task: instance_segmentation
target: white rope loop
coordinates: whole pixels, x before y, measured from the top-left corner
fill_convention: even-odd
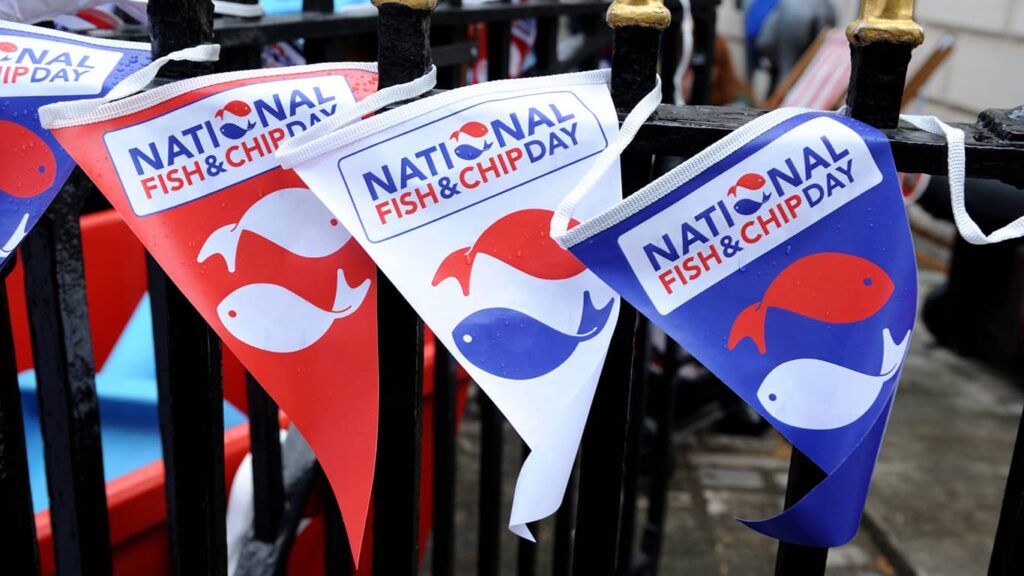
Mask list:
[[[934,116],[922,116],[902,115],[901,119],[905,120],[921,130],[946,137],[948,152],[948,174],[951,204],[955,223],[962,237],[971,244],[980,245],[991,244],[1018,238],[1024,236],[1024,216],[1018,218],[1012,222],[987,235],[980,228],[967,212],[965,201],[965,175],[966,171],[965,148],[965,136],[963,131],[946,124]]]
[[[430,70],[422,76],[412,81],[383,88],[351,106],[346,107],[307,130],[282,143],[277,152],[277,157],[284,168],[290,168],[321,155],[333,147],[324,137],[343,128],[368,115],[397,102],[413,99],[433,89],[436,84],[437,66],[431,66]]]
[[[61,127],[69,122],[76,122],[88,118],[101,107],[112,102],[134,95],[149,86],[164,65],[172,61],[215,62],[219,59],[220,46],[215,44],[205,44],[176,51],[155,60],[146,66],[134,72],[112,88],[107,94],[99,98],[69,101],[43,106],[39,111],[40,122],[43,127],[50,129]]]
[[[562,235],[567,231],[571,220],[577,206],[617,161],[625,149],[632,141],[639,130],[661,102],[661,80],[657,75],[655,87],[633,108],[624,121],[614,141],[600,153],[586,174],[560,203],[555,211],[551,222],[550,235],[554,238]]]

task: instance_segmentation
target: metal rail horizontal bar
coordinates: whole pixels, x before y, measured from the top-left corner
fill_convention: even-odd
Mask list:
[[[332,38],[377,32],[377,16],[376,12],[348,11],[337,13],[323,13],[307,12],[298,14],[269,16],[253,19],[231,17],[219,18],[213,23],[216,41],[224,47],[252,46],[301,38]],[[520,4],[491,3],[460,7],[441,5],[431,14],[432,27],[448,27],[482,22],[507,21],[524,18],[539,18],[564,16],[603,15],[611,2],[587,0],[546,1],[536,0]],[[115,31],[94,31],[92,36],[147,41],[149,29],[140,25],[131,25]]]
[[[633,144],[636,151],[669,156],[691,157],[744,124],[765,113],[764,110],[706,106],[681,106],[661,105],[639,132]],[[1004,141],[994,132],[976,125],[954,123],[953,126],[964,130],[966,138],[966,168],[968,177],[997,179],[1019,187],[1024,185],[1024,142]],[[900,128],[882,131],[890,140],[897,168],[901,171],[943,175],[947,173],[947,152],[945,138],[916,129],[902,122]]]

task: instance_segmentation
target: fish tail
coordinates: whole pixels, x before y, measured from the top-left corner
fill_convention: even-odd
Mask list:
[[[449,140],[454,140],[458,143],[461,132],[461,129],[457,130],[450,135]]]
[[[737,185],[732,185],[727,192],[726,196],[735,196],[736,194]]]
[[[247,128],[248,131],[250,131],[255,128],[256,124],[255,122],[250,120],[248,123]]]
[[[492,146],[493,143],[490,141],[486,141],[484,146],[482,150],[485,151],[489,150]]]
[[[236,224],[229,224],[214,231],[203,244],[197,257],[197,262],[202,263],[213,255],[218,254],[222,256],[229,271],[233,273],[235,269],[236,252],[242,229]]]
[[[883,355],[881,369],[881,375],[885,376],[890,374],[899,367],[903,360],[910,339],[909,337],[911,333],[909,329],[899,344],[895,342],[889,329],[887,328],[883,330]]]
[[[371,279],[366,279],[357,287],[350,287],[345,277],[344,270],[340,267],[337,271],[337,279],[336,294],[332,309],[332,311],[337,319],[350,315],[359,308],[368,292],[371,283]]]
[[[761,354],[765,354],[766,350],[764,330],[766,314],[768,307],[759,302],[749,306],[740,313],[734,322],[729,335],[728,349],[733,350],[739,342],[748,337],[754,342]]]
[[[221,120],[223,119],[225,109],[221,108],[223,109],[218,110],[215,115],[215,118]]]
[[[448,255],[442,262],[438,268],[432,281],[432,286],[436,286],[444,280],[448,278],[455,278],[462,290],[464,296],[468,296],[470,291],[470,282],[472,269],[476,254],[473,252],[471,247],[465,247],[457,250]]]
[[[594,305],[590,292],[587,290],[584,294],[584,299],[582,315],[577,335],[582,341],[588,340],[600,333],[607,323],[613,307],[614,302],[614,298],[610,299],[606,305],[601,309],[597,309]]]

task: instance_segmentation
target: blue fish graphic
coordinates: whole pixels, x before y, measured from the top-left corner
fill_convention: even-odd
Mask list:
[[[223,136],[233,140],[239,140],[255,127],[255,122],[251,121],[248,124],[247,128],[243,128],[233,123],[226,123],[220,126],[219,130]]]
[[[475,312],[458,324],[453,331],[453,337],[460,352],[477,367],[493,375],[514,380],[527,380],[537,378],[551,372],[568,360],[579,344],[593,338],[603,330],[611,314],[613,299],[600,309],[595,308],[589,292],[585,292],[580,324],[576,334],[565,334],[522,312],[506,308],[490,308]]]
[[[762,198],[761,202],[754,200],[744,198],[737,201],[734,205],[734,210],[738,213],[746,216],[750,216],[756,213],[764,203],[768,201],[771,197],[771,193],[765,193]]]
[[[492,142],[487,141],[482,149],[480,149],[468,144],[464,144],[457,146],[454,150],[455,154],[460,158],[467,161],[474,160],[492,147]]]

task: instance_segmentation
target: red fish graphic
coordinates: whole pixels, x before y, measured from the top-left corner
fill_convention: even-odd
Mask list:
[[[0,52],[4,52],[9,53],[17,51],[17,46],[15,44],[8,42],[0,42]]]
[[[240,100],[233,100],[216,112],[215,117],[222,120],[225,112],[226,111],[237,117],[243,117],[249,115],[252,111],[250,105]]]
[[[27,198],[35,196],[47,190],[53,184],[56,173],[56,161],[53,153],[47,144],[32,131],[18,124],[7,121],[0,121],[0,156],[3,160],[4,167],[0,172],[0,191],[19,198]]]
[[[488,134],[489,130],[484,124],[476,121],[471,121],[464,124],[457,130],[450,135],[449,139],[452,140],[458,141],[461,134],[466,134],[471,137],[479,138]]]
[[[447,278],[455,278],[461,286],[464,295],[469,296],[471,272],[477,255],[485,254],[501,261],[527,275],[546,280],[558,280],[570,278],[583,272],[586,268],[571,253],[560,247],[550,236],[550,223],[554,212],[542,209],[526,209],[508,214],[490,225],[479,237],[474,245],[454,251],[443,260],[432,281],[432,285],[436,286]],[[577,220],[571,220],[570,228],[578,224]]]
[[[748,190],[755,190],[759,189],[765,185],[766,181],[764,177],[755,173],[749,173],[740,177],[738,181],[727,192],[726,196],[730,196],[735,197],[737,192],[737,188],[742,188]]]
[[[812,319],[834,324],[845,324],[861,321],[877,313],[886,303],[896,288],[887,273],[877,265],[863,258],[847,254],[823,252],[806,256],[792,263],[777,276],[768,288],[762,300],[747,307],[736,317],[729,335],[728,347],[731,351],[744,338],[751,338],[762,355],[766,352],[764,331],[767,311],[771,308],[786,310]]]

